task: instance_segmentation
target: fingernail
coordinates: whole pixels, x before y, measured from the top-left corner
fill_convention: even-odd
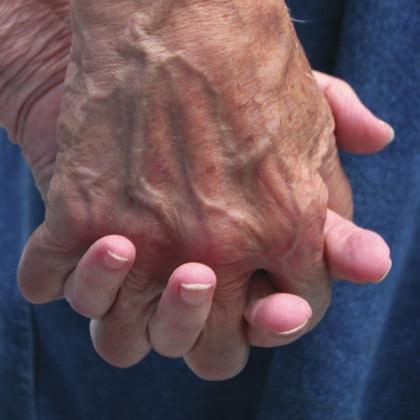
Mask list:
[[[191,305],[198,306],[204,303],[208,298],[210,294],[210,291],[213,285],[211,284],[187,283],[180,283],[180,293],[182,298],[184,302]]]
[[[385,122],[386,121],[381,121],[381,122],[387,129],[389,133],[388,143],[390,143],[394,140],[395,136],[395,132],[392,126]]]
[[[288,336],[293,335],[304,329],[307,325],[309,321],[310,318],[307,318],[304,323],[303,323],[299,326],[293,329],[286,331],[276,331],[276,334],[280,336]]]
[[[391,259],[389,268],[386,272],[383,277],[378,280],[373,282],[373,283],[378,284],[382,282],[386,279],[389,274],[391,270],[393,265],[393,264]]]
[[[127,263],[128,259],[110,251],[108,251],[105,255],[104,261],[107,268],[114,270],[118,270],[120,269]]]

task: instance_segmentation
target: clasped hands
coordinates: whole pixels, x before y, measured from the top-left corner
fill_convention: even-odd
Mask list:
[[[245,365],[250,345],[270,347],[287,344],[307,333],[321,320],[329,304],[332,277],[363,283],[379,281],[390,268],[389,248],[378,235],[353,225],[351,191],[337,156],[337,146],[354,153],[371,153],[382,149],[391,139],[390,129],[371,114],[345,83],[322,74],[313,74],[298,43],[285,6],[279,1],[241,2],[153,2],[120,2],[118,9],[106,0],[100,7],[93,1],[74,0],[71,4],[71,52],[66,67],[66,81],[53,86],[31,106],[17,136],[46,202],[46,220],[29,239],[19,266],[19,284],[24,295],[35,304],[65,297],[76,311],[92,319],[91,334],[96,351],[111,364],[125,368],[139,362],[152,349],[168,357],[183,357],[192,370],[205,379],[224,379],[238,374]]]

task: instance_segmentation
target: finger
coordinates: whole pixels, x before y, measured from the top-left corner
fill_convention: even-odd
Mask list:
[[[336,135],[338,147],[344,151],[361,154],[378,152],[388,145],[393,139],[395,135],[394,130],[390,126],[373,115],[362,103],[350,85],[340,79],[318,72],[314,72],[314,75],[320,88],[323,92],[333,113],[336,125]]]
[[[328,208],[349,219],[352,219],[353,213],[353,203],[351,186],[347,177],[342,167],[335,147],[331,147],[329,155],[325,157],[323,164],[320,170],[321,176],[328,190]]]
[[[73,254],[68,252],[59,241],[54,238],[51,234],[45,222],[37,228],[28,241],[21,256],[18,271],[18,283],[21,291],[25,298],[31,302],[36,304],[40,304],[63,298],[64,288],[64,280],[73,270],[80,258],[80,254]]]
[[[125,279],[123,285],[120,289],[114,303],[109,312],[101,318],[92,320],[90,326],[91,340],[96,351],[107,363],[120,368],[125,368],[135,365],[147,355],[151,348],[147,332],[148,323],[157,306],[163,286],[160,275],[143,271],[139,267],[144,266],[145,262],[136,262],[135,268],[131,271]]]
[[[91,246],[81,259],[73,273],[67,278],[64,288],[64,293],[65,297],[75,311],[89,318],[100,318],[109,310],[124,279],[130,270],[135,258],[135,247],[129,240],[123,237],[114,235],[110,235],[99,240]]]
[[[256,273],[252,278],[249,290],[249,302],[244,314],[245,318],[248,322],[247,329],[247,335],[249,344],[260,347],[275,347],[288,344],[296,340],[304,334],[312,316],[312,311],[310,306],[307,301],[300,297],[295,295],[283,293],[277,293],[265,275],[261,273]]]
[[[149,322],[149,337],[153,348],[162,355],[170,357],[181,357],[191,349],[196,341],[207,319],[211,306],[213,294],[216,284],[216,275],[210,268],[202,264],[190,263],[178,267],[171,276],[167,286],[161,297],[157,311]]]
[[[215,292],[212,309],[205,326],[194,347],[184,358],[188,366],[200,377],[207,380],[223,380],[231,378],[239,373],[245,366],[248,358],[249,346],[246,339],[245,322],[243,317],[246,301],[246,288],[243,284],[248,282],[251,274],[220,272],[216,271],[219,286]],[[223,288],[219,287],[223,284]]]
[[[371,231],[359,227],[350,221],[340,216],[332,211],[328,210],[327,219],[325,227],[325,250],[327,262],[332,276],[336,278],[344,279],[359,283],[374,282],[379,282],[387,275],[391,268],[390,250],[385,241],[377,234]]]
[[[286,258],[275,266],[270,263],[270,269],[266,271],[272,285],[275,291],[291,295],[298,296],[306,301],[310,306],[312,315],[305,326],[305,332],[314,328],[323,318],[329,306],[331,298],[331,288],[332,284],[327,266],[321,253],[319,256],[314,256],[305,263],[302,259],[302,255],[291,255],[290,258]]]

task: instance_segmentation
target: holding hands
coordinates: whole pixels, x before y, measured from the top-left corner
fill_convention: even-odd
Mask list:
[[[31,166],[46,203],[46,218],[28,242],[20,264],[19,281],[22,292],[31,302],[42,303],[65,297],[77,312],[91,318],[92,341],[99,355],[112,364],[126,368],[142,360],[152,348],[169,357],[183,356],[193,371],[206,379],[225,379],[238,373],[246,362],[249,345],[274,346],[290,343],[314,327],[322,318],[329,304],[332,276],[360,283],[380,280],[390,268],[389,248],[380,237],[351,223],[352,210],[351,190],[337,158],[337,145],[349,152],[368,153],[379,151],[390,141],[391,131],[361,104],[352,90],[341,81],[322,74],[313,75],[298,42],[285,6],[276,1],[240,2],[155,2],[103,1],[99,7],[94,1],[71,1],[71,27],[67,24],[64,2],[44,6],[55,16],[62,42],[59,60],[48,54],[44,72],[35,73],[30,83],[48,87],[35,101],[23,102],[27,110],[16,125],[15,136]],[[63,81],[48,86],[48,69],[62,67]],[[71,45],[68,60],[61,54]]]

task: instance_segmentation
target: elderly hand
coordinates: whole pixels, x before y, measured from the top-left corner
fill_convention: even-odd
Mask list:
[[[189,38],[192,29],[181,25],[190,11],[198,23],[210,14],[199,3],[191,10],[180,10],[165,17],[155,15],[141,31],[130,21],[131,39],[126,37],[124,24],[113,27],[111,16],[104,13],[116,35],[107,50],[99,48],[108,38],[102,38],[95,9],[75,4],[75,43],[60,123],[57,165],[49,193],[46,222],[31,239],[22,262],[20,276],[22,289],[32,301],[45,301],[63,296],[64,282],[88,248],[94,243],[79,264],[79,275],[92,261],[88,259],[108,240],[113,255],[128,253],[122,260],[125,271],[131,269],[111,309],[94,327],[95,348],[111,363],[124,366],[135,363],[147,353],[151,345],[167,354],[160,339],[168,323],[168,308],[173,304],[170,285],[181,283],[178,269],[158,304],[168,277],[178,265],[192,260],[206,263],[216,271],[218,287],[208,322],[187,359],[195,371],[205,377],[224,377],[234,374],[243,366],[247,349],[242,315],[246,304],[249,278],[259,268],[269,273],[275,289],[300,294],[310,302],[314,315],[308,325],[309,329],[321,318],[328,301],[329,281],[325,259],[334,271],[355,280],[380,279],[389,264],[385,245],[378,238],[361,231],[330,211],[326,227],[326,253],[323,248],[326,192],[322,178],[330,191],[329,207],[347,215],[351,212],[350,196],[336,156],[329,113],[318,92],[282,9],[272,9],[280,32],[265,33],[255,15],[256,10],[242,10],[242,18],[248,19],[250,33],[247,39],[235,39],[235,10],[225,10],[231,21],[225,29],[232,46],[223,51],[219,39],[210,38],[215,43]],[[349,249],[347,239],[362,232],[365,238],[376,243],[381,252],[377,264],[362,265],[347,261],[341,252]],[[266,279],[252,282],[253,293],[246,319],[264,329],[268,318],[261,309],[275,306],[264,297],[274,290]],[[47,104],[60,104],[61,88],[57,87],[37,102],[27,117],[22,144],[29,144],[37,114]],[[139,252],[132,268],[134,248],[115,242],[125,239],[106,236],[115,233],[125,235]],[[386,128],[378,125],[371,132],[371,138],[384,138]],[[256,36],[264,36],[265,51],[253,49]],[[200,266],[201,274],[214,286],[213,274]],[[251,327],[247,329],[251,342],[261,340]],[[234,72],[239,63],[247,70],[243,74]],[[331,247],[327,238],[334,238],[338,247]],[[334,107],[333,90],[327,89]],[[209,50],[199,52],[196,43]]]

